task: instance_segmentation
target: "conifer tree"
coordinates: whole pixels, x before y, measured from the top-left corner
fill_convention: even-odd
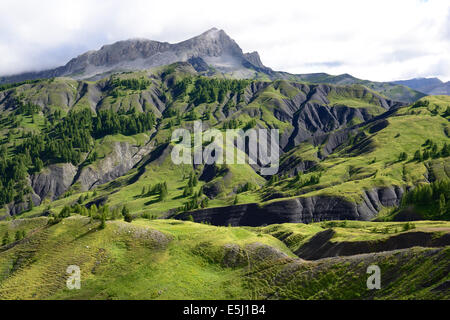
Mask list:
[[[9,244],[11,242],[8,230],[7,229],[2,239],[2,244],[3,246]]]

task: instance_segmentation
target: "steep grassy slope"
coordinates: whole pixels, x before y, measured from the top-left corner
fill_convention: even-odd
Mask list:
[[[305,225],[283,225],[260,228],[219,227],[169,220],[156,221],[138,220],[131,224],[120,221],[108,221],[105,229],[99,229],[99,222],[91,221],[87,217],[73,216],[55,225],[45,227],[46,218],[0,222],[0,236],[7,230],[11,233],[25,228],[29,230],[25,239],[0,247],[0,298],[5,299],[247,299],[400,299],[413,298],[444,299],[449,297],[445,285],[448,281],[449,248],[416,248],[342,258],[336,257],[312,261],[307,261],[297,258],[293,252],[300,243],[304,243],[314,235],[328,229],[330,225],[319,224]],[[402,228],[403,223],[392,223],[381,226],[377,223],[359,222],[336,227],[337,235],[332,241],[339,242],[390,236],[387,232],[381,235],[371,233],[373,228]],[[376,264],[381,268],[382,290],[366,290],[366,271],[369,264]],[[67,290],[66,285],[68,265],[78,265],[81,270],[81,290]],[[439,234],[448,233],[450,229],[449,223],[419,223],[415,229]]]

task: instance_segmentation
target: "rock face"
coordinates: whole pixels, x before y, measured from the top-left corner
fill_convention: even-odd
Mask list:
[[[53,201],[63,194],[69,189],[73,182],[74,178],[77,173],[77,168],[70,163],[62,163],[48,166],[38,173],[31,175],[28,180],[28,184],[32,187],[32,191],[30,194],[32,201],[34,205],[39,205],[47,198]],[[17,203],[13,202],[6,206],[7,214],[12,215],[16,215],[30,208],[28,201]]]
[[[148,145],[142,148],[133,146],[126,142],[115,142],[113,145],[113,151],[107,155],[104,159],[100,160],[96,163],[88,166],[82,169],[76,181],[81,183],[82,191],[90,190],[95,187],[113,180],[125,174],[139,162],[146,153],[150,151],[152,147]]]
[[[53,200],[57,198],[66,192],[72,184],[74,178],[77,172],[77,168],[69,162],[64,164],[59,164],[51,165],[44,169],[40,173],[34,174],[31,178],[31,186],[35,194],[39,197],[41,202],[46,198]]]
[[[239,245],[230,243],[232,244],[226,244],[224,247],[224,256],[222,262],[222,266],[230,268],[234,268],[241,267],[248,265],[248,260],[246,254],[246,253]]]
[[[272,224],[291,223],[306,223],[329,220],[370,220],[374,218],[382,206],[391,206],[398,205],[404,191],[399,187],[392,187],[390,188],[382,188],[365,191],[362,197],[362,201],[357,203],[338,197],[327,196],[305,197],[273,202],[264,206],[260,206],[257,204],[246,204],[227,207],[223,207],[204,209],[192,212],[185,212],[174,217],[185,220],[191,214],[195,222],[207,222],[213,225],[225,226],[229,225],[236,226],[259,226]]]
[[[255,51],[250,53],[245,53],[244,55],[248,62],[252,64],[252,65],[262,69],[266,68],[263,64],[258,53],[258,52]]]

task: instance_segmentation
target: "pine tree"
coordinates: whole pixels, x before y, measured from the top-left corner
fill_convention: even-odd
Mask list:
[[[35,162],[35,168],[36,172],[40,172],[42,169],[44,165],[43,161],[39,158],[37,158]]]
[[[422,156],[420,150],[417,150],[414,155],[413,159],[414,161],[418,161],[418,162],[422,161]]]
[[[193,187],[188,185],[184,188],[183,195],[183,197],[187,197],[193,194]]]
[[[100,230],[105,229],[106,225],[106,213],[103,213],[101,217],[101,222],[99,228]]]
[[[443,193],[440,194],[439,205],[438,210],[440,215],[444,215],[446,211],[446,204],[445,197]]]
[[[70,216],[70,211],[71,213],[70,207],[66,206],[64,206],[62,210],[61,210],[59,214],[59,218],[65,218]],[[96,204],[92,205],[95,206],[95,205]]]
[[[127,207],[128,206],[123,206],[122,211],[123,212],[121,212],[124,217],[131,212],[129,210]]]
[[[207,199],[209,198],[204,198],[201,202],[200,204],[201,208],[205,208],[208,207],[209,200]]]
[[[7,230],[4,235],[2,240],[2,244],[3,246],[6,245],[11,242],[8,230]]]
[[[163,201],[167,198],[168,194],[167,184],[168,183],[164,182],[159,185],[159,201]]]
[[[294,182],[299,182],[301,181],[302,173],[300,170],[296,175],[294,179]]]
[[[435,142],[432,146],[431,151],[431,157],[433,157],[433,158],[437,156],[438,156],[438,148],[436,143]]]
[[[96,204],[93,204],[89,209],[89,215],[90,217],[94,217],[96,216],[98,212],[98,208],[97,208]]]
[[[405,152],[401,152],[399,156],[399,161],[403,161],[407,160],[407,154]]]
[[[447,143],[445,143],[441,151],[441,155],[442,157],[446,157],[450,156],[450,145],[447,145]]]
[[[197,186],[198,183],[198,179],[196,175],[194,175],[193,178],[192,182],[193,186]]]

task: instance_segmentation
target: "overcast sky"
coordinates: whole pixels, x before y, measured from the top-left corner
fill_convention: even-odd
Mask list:
[[[444,0],[311,0],[307,1],[269,0],[175,1],[107,0],[103,1],[85,0],[0,0],[0,75],[33,70],[40,70],[65,64],[72,58],[88,50],[98,49],[104,44],[135,37],[171,42],[178,42],[199,34],[214,26],[224,30],[246,51],[258,51],[264,64],[274,69],[295,73],[326,72],[332,74],[349,73],[359,78],[383,81],[420,77],[438,77],[446,81],[450,81],[450,0]]]

